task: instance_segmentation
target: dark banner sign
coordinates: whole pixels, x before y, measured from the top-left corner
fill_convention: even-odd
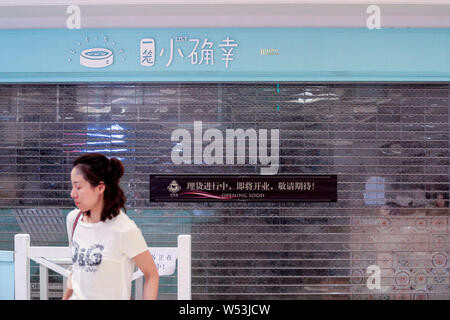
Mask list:
[[[281,175],[274,176],[254,175],[242,176],[232,175],[150,175],[150,201],[292,201],[337,202],[337,175]]]

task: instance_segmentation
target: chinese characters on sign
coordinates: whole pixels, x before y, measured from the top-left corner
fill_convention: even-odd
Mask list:
[[[172,248],[158,248],[154,250],[150,250],[151,253],[156,266],[158,270],[159,275],[171,275],[175,272],[177,256],[176,249]]]
[[[192,191],[196,190],[205,191],[211,191],[218,190],[225,191],[229,188],[227,183],[223,182],[209,182],[211,181],[202,182],[196,181],[198,182],[187,182],[187,185],[186,189]]]
[[[158,274],[161,276],[167,276],[172,275],[175,273],[177,257],[178,253],[177,252],[178,248],[168,248],[154,247],[150,247],[149,250],[151,255],[158,270]],[[142,274],[142,270],[137,271],[138,277]]]
[[[201,39],[197,38],[179,37],[171,38],[168,43],[161,45],[161,49],[156,49],[156,44],[154,39],[141,39],[140,46],[140,64],[143,66],[153,66],[155,63],[155,57],[157,56],[163,61],[165,61],[165,67],[169,68],[176,58],[181,59],[188,60],[191,65],[215,65],[217,59],[215,56],[215,43],[211,40],[207,38]],[[226,69],[229,69],[230,62],[234,61],[235,50],[238,45],[235,40],[228,36],[217,45],[220,50],[220,59],[225,65]],[[159,50],[159,52],[154,51]]]
[[[278,189],[281,190],[298,190],[303,191],[310,190],[314,190],[314,182],[306,181],[308,182],[279,182],[278,185]]]
[[[229,190],[227,183],[223,182],[187,182],[187,190],[207,191],[216,190],[220,190],[224,191]],[[236,184],[236,190],[241,191],[264,191],[273,190],[269,182],[248,182],[250,181],[242,182],[237,181]],[[314,182],[306,181],[308,182],[290,182],[280,181],[277,185],[278,190],[286,190],[299,191],[314,190]]]
[[[150,201],[320,201],[333,202],[337,201],[337,175],[323,175],[309,176],[305,175],[289,176],[229,176],[219,175],[201,176],[197,175],[193,176],[185,175],[150,175]]]

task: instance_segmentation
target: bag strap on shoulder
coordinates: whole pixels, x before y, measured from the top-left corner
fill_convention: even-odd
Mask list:
[[[81,209],[77,216],[74,222],[73,228],[71,236],[71,242],[73,239],[74,233],[79,219],[81,216],[83,212],[82,213]]]

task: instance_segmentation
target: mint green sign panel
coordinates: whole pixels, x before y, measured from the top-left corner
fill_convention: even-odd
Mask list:
[[[450,29],[386,29],[372,30],[361,28],[208,28],[202,29],[91,29],[69,30],[64,29],[30,30],[0,30],[0,83],[29,82],[163,81],[212,81],[216,82],[241,81],[450,81]]]
[[[0,300],[14,300],[14,252],[10,251],[0,251]]]

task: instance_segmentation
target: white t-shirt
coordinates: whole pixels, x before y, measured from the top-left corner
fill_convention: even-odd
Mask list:
[[[70,300],[86,299],[95,300],[129,300],[131,295],[131,280],[135,267],[132,258],[149,249],[140,229],[122,210],[117,217],[96,223],[84,223],[80,215],[72,241],[71,236],[74,222],[80,210],[75,208],[68,214],[66,222],[72,254],[72,281],[73,293]]]

